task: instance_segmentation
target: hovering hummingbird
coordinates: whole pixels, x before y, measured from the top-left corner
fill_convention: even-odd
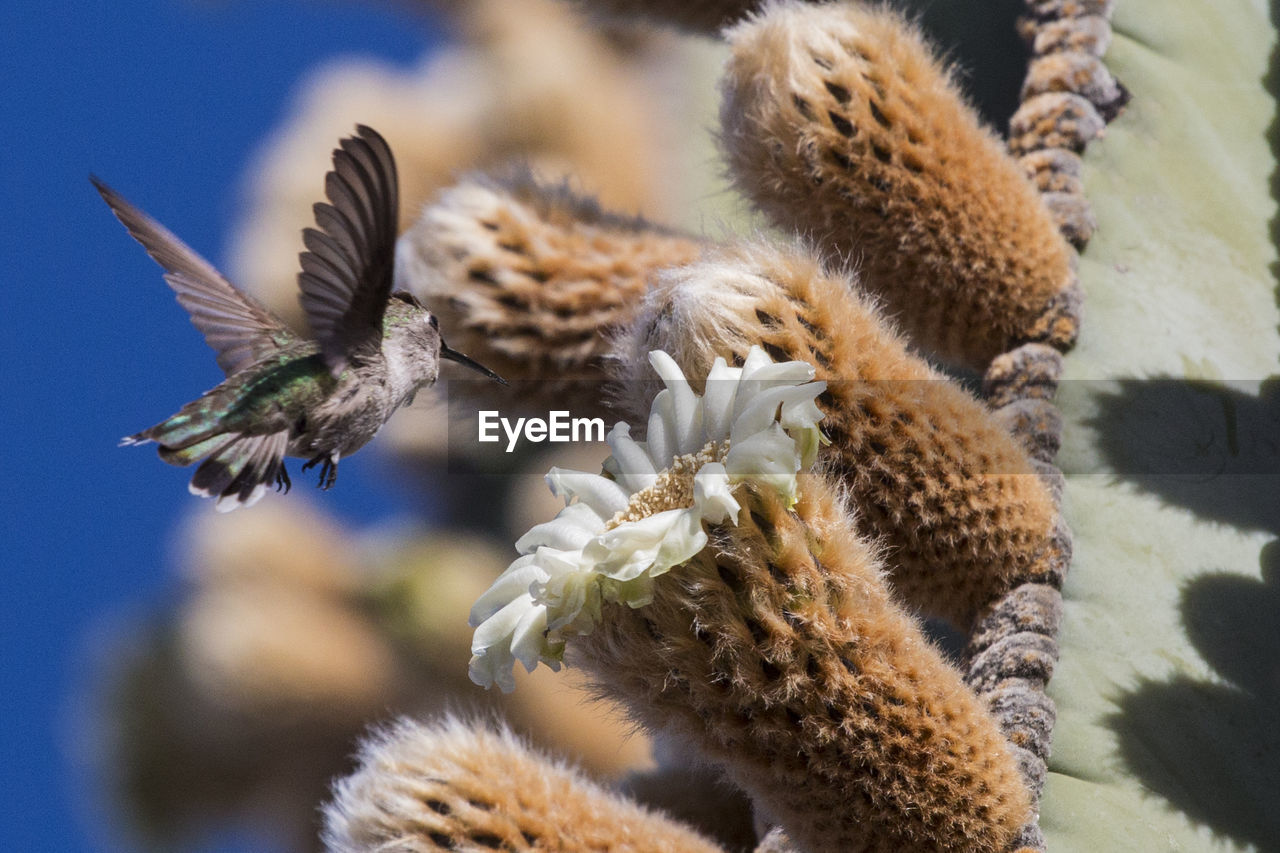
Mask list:
[[[305,228],[299,295],[314,338],[299,337],[261,303],[238,290],[211,265],[164,228],[97,179],[90,179],[126,229],[166,271],[165,278],[217,357],[227,379],[161,423],[121,440],[126,445],[156,441],[163,461],[183,467],[200,461],[188,488],[195,495],[217,498],[217,510],[226,511],[255,503],[272,483],[287,492],[292,485],[283,459],[287,455],[307,459],[301,470],[322,464],[318,486],[326,490],[334,485],[339,460],[367,443],[397,408],[411,403],[417,390],[436,381],[441,357],[458,362],[506,385],[494,372],[444,344],[436,318],[407,291],[392,292],[398,205],[397,172],[390,147],[375,130],[357,125],[357,135],[340,141],[324,185],[329,203],[317,203],[313,209],[317,228]]]

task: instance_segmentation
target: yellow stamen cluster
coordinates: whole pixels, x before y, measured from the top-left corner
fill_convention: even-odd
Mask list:
[[[676,456],[659,475],[655,483],[632,495],[628,506],[613,516],[606,524],[606,529],[612,529],[623,523],[634,522],[666,510],[691,507],[694,502],[694,477],[706,463],[722,461],[729,448],[729,440],[721,442],[710,442],[696,453]]]

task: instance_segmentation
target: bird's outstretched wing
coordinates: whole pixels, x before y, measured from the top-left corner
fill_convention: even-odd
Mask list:
[[[90,180],[119,220],[155,261],[166,270],[165,279],[176,294],[177,300],[188,312],[191,320],[217,354],[217,362],[228,376],[282,349],[298,339],[281,320],[255,299],[239,291],[209,263],[160,224],[131,204],[97,178],[91,176]]]
[[[359,124],[356,136],[343,139],[333,154],[333,170],[326,175],[327,203],[318,203],[313,207],[317,228],[306,228],[303,233],[307,251],[300,255],[302,270],[299,276],[301,302],[330,370],[338,375],[350,362],[380,358],[383,314],[392,288],[398,211],[397,173],[392,153],[384,139],[373,129]]]

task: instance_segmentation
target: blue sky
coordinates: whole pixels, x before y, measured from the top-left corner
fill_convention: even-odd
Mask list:
[[[219,265],[239,203],[240,174],[263,137],[285,117],[295,85],[318,62],[341,55],[373,55],[406,66],[439,37],[424,22],[391,3],[312,0],[140,0],[123,2],[10,3],[0,33],[0,98],[5,115],[0,193],[9,215],[0,231],[4,331],[0,339],[0,418],[9,446],[0,465],[5,546],[0,557],[7,588],[0,599],[4,683],[0,687],[4,728],[0,801],[0,850],[117,850],[98,820],[72,745],[76,716],[84,713],[94,634],[112,614],[146,612],[176,586],[170,552],[174,527],[191,507],[183,472],[163,465],[151,451],[116,447],[119,437],[151,424],[221,379],[211,354],[174,301],[157,268],[111,216],[86,179],[95,172]],[[396,496],[374,487],[377,457],[343,461],[341,483],[324,504],[359,522],[397,513]]]

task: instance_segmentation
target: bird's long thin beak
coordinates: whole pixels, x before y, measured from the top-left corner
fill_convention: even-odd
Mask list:
[[[508,385],[507,381],[493,371],[477,362],[464,354],[450,348],[441,341],[440,357],[459,363],[503,384]]]

